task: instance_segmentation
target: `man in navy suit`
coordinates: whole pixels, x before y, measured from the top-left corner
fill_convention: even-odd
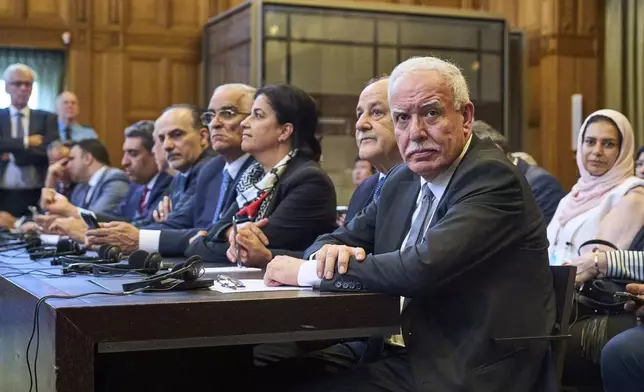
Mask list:
[[[525,176],[540,209],[545,219],[546,227],[553,217],[559,203],[566,194],[562,187],[554,176],[541,167],[529,164],[524,160],[512,156],[510,148],[505,137],[485,122],[478,120],[473,122],[472,127],[473,133],[481,139],[489,139],[493,142],[505,153],[509,160],[513,162]]]
[[[121,163],[130,182],[128,193],[115,210],[110,214],[96,214],[99,221],[112,221],[117,220],[128,221],[149,218],[173,179],[169,174],[159,171],[153,154],[154,140],[154,121],[140,121],[125,129],[125,140],[123,146],[123,157]]]
[[[348,207],[345,222],[349,222],[354,216],[368,205],[373,199],[377,198],[387,173],[395,166],[402,161],[396,142],[393,123],[390,114],[387,97],[388,89],[388,76],[370,80],[360,95],[356,110],[357,118],[355,135],[360,158],[369,161],[378,172],[365,180],[357,187],[353,194]]]
[[[9,108],[0,110],[0,210],[6,211],[13,216],[20,216],[28,212],[28,206],[37,205],[40,195],[40,191],[43,186],[48,164],[46,148],[49,143],[57,138],[57,120],[55,114],[44,111],[29,108],[28,104],[32,91],[35,74],[33,70],[24,64],[13,64],[6,69],[3,75],[6,92],[11,96],[11,104]]]
[[[170,220],[194,202],[197,179],[200,173],[215,153],[209,146],[208,130],[202,123],[201,119],[203,112],[198,108],[192,105],[181,104],[168,107],[155,122],[154,131],[156,142],[162,144],[170,167],[178,171],[168,189],[169,196],[160,203],[170,205],[174,208],[167,216],[163,215],[163,220]],[[115,221],[101,224],[102,228],[86,231],[87,241],[90,245],[99,246],[103,244],[119,245],[124,253],[131,253],[139,247],[139,228],[153,223],[148,220],[146,224],[138,223],[138,227],[130,223]]]
[[[217,87],[212,96],[208,108],[202,118],[203,124],[209,128],[212,148],[218,155],[207,164],[201,172],[197,180],[197,189],[194,203],[178,213],[175,217],[159,224],[145,227],[139,233],[139,248],[149,251],[158,251],[165,255],[182,255],[191,238],[216,223],[235,201],[236,194],[235,189],[244,172],[254,160],[241,150],[242,129],[240,123],[249,115],[255,92],[255,88],[241,84],[228,84]]]

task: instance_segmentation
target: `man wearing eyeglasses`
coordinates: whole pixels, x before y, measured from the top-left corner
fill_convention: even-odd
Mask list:
[[[57,138],[57,119],[55,114],[49,112],[28,108],[28,102],[31,96],[35,75],[35,71],[23,64],[12,64],[5,70],[3,76],[6,92],[10,95],[11,105],[7,108],[0,110],[0,209],[9,213],[14,216],[22,216],[28,212],[28,206],[37,205],[40,198],[40,191],[44,184],[48,163],[46,148],[48,144]]]

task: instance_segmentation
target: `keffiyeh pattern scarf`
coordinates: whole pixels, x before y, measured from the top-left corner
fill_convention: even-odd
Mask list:
[[[264,169],[258,161],[248,167],[237,185],[237,196],[236,201],[240,209],[237,215],[242,216],[247,216],[252,221],[257,221],[265,217],[266,212],[274,195],[274,192],[279,179],[287,168],[290,161],[296,154],[297,150],[293,150],[275,165],[268,173],[264,173]]]

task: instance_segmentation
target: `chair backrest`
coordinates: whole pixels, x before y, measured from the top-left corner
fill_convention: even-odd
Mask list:
[[[564,335],[569,334],[569,329],[575,288],[576,266],[550,266],[552,275],[555,294],[557,316],[556,317],[556,327],[554,333],[555,335],[559,334]],[[554,340],[552,345],[555,361],[557,382],[560,382],[562,373],[565,354],[565,340]]]

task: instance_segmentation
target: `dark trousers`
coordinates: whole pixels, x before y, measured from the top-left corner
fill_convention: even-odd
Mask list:
[[[379,358],[369,363],[360,362],[365,347],[364,342],[353,342],[348,343],[337,344],[329,348],[279,362],[256,370],[254,384],[257,391],[273,390],[303,392],[347,392],[351,391],[362,392],[399,392],[416,391],[413,377],[406,349],[395,347],[386,347]]]
[[[603,381],[604,390],[607,392],[639,392],[644,391],[644,326],[640,326],[628,330],[619,334],[610,340],[603,349],[601,355],[601,373]]]
[[[39,189],[28,189],[24,190],[18,189],[0,189],[0,211],[4,211],[8,212],[15,217],[19,217],[23,215],[29,214],[28,206],[38,206],[42,189],[38,188]]]

